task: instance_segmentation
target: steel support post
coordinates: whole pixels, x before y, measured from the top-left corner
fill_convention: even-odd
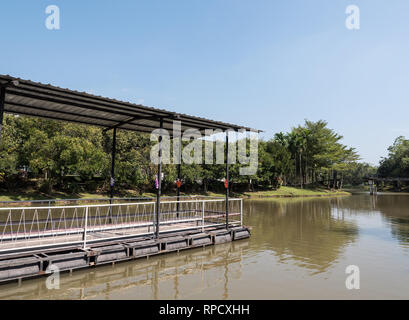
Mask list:
[[[229,151],[228,153],[229,147],[229,139],[228,137],[229,133],[230,132],[226,131],[226,145],[225,149],[226,159],[226,196],[225,194],[226,200],[226,229],[228,228],[229,220],[229,190],[230,186],[229,179]]]
[[[114,194],[115,180],[115,168],[116,148],[116,138],[117,128],[113,128],[113,139],[112,146],[111,165],[111,169],[110,188],[110,204],[112,205]],[[112,224],[113,220],[113,217],[112,206],[110,208],[110,221]]]
[[[160,209],[160,204],[161,192],[162,172],[162,133],[161,131],[159,138],[159,142],[158,173],[158,178],[157,176],[158,182],[157,194],[156,209],[156,229],[155,231],[157,239],[159,237]],[[163,129],[163,118],[160,118],[160,129]]]
[[[179,161],[177,165],[177,180],[181,181],[181,138],[179,138]],[[179,205],[180,197],[180,186],[177,186],[177,218],[179,218],[179,213],[180,203]]]

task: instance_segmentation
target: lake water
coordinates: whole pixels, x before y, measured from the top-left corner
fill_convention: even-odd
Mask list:
[[[59,290],[47,290],[44,278],[23,281],[20,285],[16,282],[0,286],[0,299],[317,299],[409,299],[409,195],[381,195],[374,197],[364,194],[343,197],[278,200],[245,200],[244,205],[244,223],[252,228],[252,238],[227,244],[198,249],[90,269],[86,269],[62,274]],[[347,278],[346,269],[350,264],[359,267],[360,279],[360,290],[347,290],[345,283]]]

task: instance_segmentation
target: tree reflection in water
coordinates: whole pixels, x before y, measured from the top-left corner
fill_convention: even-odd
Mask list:
[[[213,298],[225,299],[229,297],[228,287],[230,278],[241,279],[241,266],[242,254],[249,246],[249,239],[231,243],[223,244],[206,248],[189,250],[160,256],[103,266],[92,269],[77,270],[72,273],[64,273],[61,277],[59,290],[48,290],[45,285],[45,278],[22,281],[22,285],[11,283],[1,286],[0,299],[90,299],[94,298],[101,299],[125,298],[164,299],[176,299],[183,298],[187,295],[220,286],[222,290],[221,296]],[[121,298],[121,292],[131,291],[135,293]],[[184,278],[181,284],[180,278]],[[192,282],[191,286],[186,284]],[[168,286],[168,282],[173,284]]]
[[[245,224],[253,228],[251,239],[214,246],[121,263],[63,274],[61,280],[61,290],[47,290],[44,278],[23,281],[21,285],[16,282],[0,286],[0,299],[222,299],[237,298],[242,299],[295,297],[350,298],[351,294],[345,287],[345,267],[350,264],[357,264],[363,269],[367,282],[355,296],[364,298],[407,297],[409,278],[406,264],[409,251],[409,195],[382,195],[374,196],[364,195],[330,198],[268,200],[248,200],[244,202]]]
[[[338,258],[344,248],[358,238],[358,227],[354,222],[344,219],[344,213],[333,208],[346,198],[330,198],[315,199],[301,199],[265,201],[255,200],[246,202],[244,212],[248,212],[246,219],[248,225],[253,227],[251,243],[253,250],[272,250],[282,263],[293,259],[298,266],[310,269],[313,274],[326,271]]]

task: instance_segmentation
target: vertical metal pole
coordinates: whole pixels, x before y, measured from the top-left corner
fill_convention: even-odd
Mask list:
[[[89,209],[88,205],[85,209],[86,210],[85,213],[84,231],[83,236],[83,249],[86,249],[86,240],[87,230],[88,214],[88,207]]]
[[[111,169],[110,188],[110,204],[112,205],[112,200],[114,195],[115,177],[115,168],[116,148],[116,133],[117,128],[114,128],[113,131],[113,139],[112,148],[111,165]],[[112,206],[110,206],[110,223],[112,223],[113,219],[113,217]]]
[[[161,178],[162,172],[162,131],[159,137],[159,149],[158,170],[158,187],[157,191],[156,212],[156,231],[155,229],[157,239],[159,236],[160,211],[160,206],[161,188],[162,176]],[[160,118],[160,129],[164,128],[163,127],[163,118]]]
[[[240,199],[240,226],[244,225],[243,224],[243,199]]]
[[[116,148],[116,136],[117,128],[114,128],[113,131],[113,136],[112,153],[111,170],[110,193],[110,198],[113,198],[114,193],[115,177],[115,166]]]
[[[181,180],[181,145],[181,138],[179,138],[179,161],[177,165],[177,179],[180,180]],[[177,187],[177,218],[179,218],[179,211],[180,203],[179,205],[180,197],[180,187]]]
[[[205,201],[203,201],[202,204],[202,232],[204,232],[204,225],[205,209]]]
[[[226,180],[227,184],[226,191],[226,229],[228,228],[229,220],[229,178],[229,160],[228,151],[229,147],[228,136],[228,131],[226,131],[226,147],[225,151],[226,155]]]
[[[153,218],[152,221],[152,228],[153,232],[152,232],[154,235],[155,231],[155,218]],[[155,215],[156,211],[156,204],[154,201],[153,206],[153,215]],[[148,232],[150,232],[150,227],[148,224]]]
[[[2,129],[3,125],[4,109],[5,100],[6,88],[3,86],[1,86],[0,89],[0,144],[2,140]]]

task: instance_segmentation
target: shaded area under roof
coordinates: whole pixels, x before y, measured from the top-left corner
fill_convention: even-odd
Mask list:
[[[182,131],[190,128],[197,129],[203,134],[205,129],[238,130],[242,129],[255,132],[262,132],[251,128],[207,119],[131,103],[62,88],[0,74],[0,84],[6,88],[4,111],[10,113],[78,123],[109,128],[115,128],[149,133],[158,128],[160,119],[163,118],[163,127],[172,133],[174,119],[182,122]]]

